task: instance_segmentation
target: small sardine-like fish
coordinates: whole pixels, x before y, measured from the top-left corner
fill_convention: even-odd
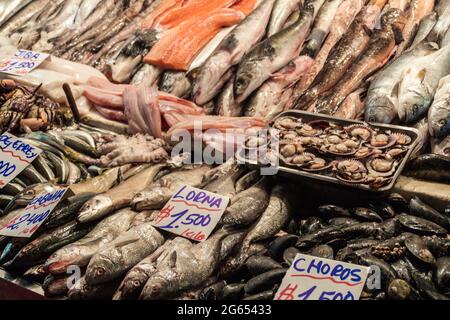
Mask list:
[[[427,38],[431,31],[434,27],[438,19],[438,16],[436,12],[432,12],[421,20],[420,24],[414,39],[410,47],[410,49],[415,47]]]
[[[450,134],[450,75],[447,75],[439,80],[439,82],[434,98],[432,105],[430,107],[428,114],[429,131],[432,136],[439,139],[443,139],[445,137]]]
[[[40,13],[50,0],[35,0],[24,8],[18,12],[7,21],[3,25],[0,29],[0,34],[7,36],[11,35],[12,33],[20,28],[34,16]],[[3,15],[3,10],[2,13]]]
[[[274,5],[267,31],[267,36],[271,36],[275,34],[284,28],[285,24],[291,14],[302,6],[303,6],[304,0],[277,0]]]

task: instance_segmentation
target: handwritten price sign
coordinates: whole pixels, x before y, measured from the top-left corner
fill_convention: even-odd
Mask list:
[[[290,268],[286,274],[279,289],[275,296],[274,300],[355,300],[359,299],[368,275],[369,267],[366,267],[348,263],[301,254],[297,254]]]
[[[26,167],[42,152],[42,150],[22,141],[18,138],[8,133],[3,133],[0,137],[0,189],[2,188],[18,175]]]
[[[14,55],[14,56],[1,62],[0,63],[0,72],[16,75],[20,75],[27,74],[40,65],[43,61],[50,56],[47,54],[31,51],[19,49]]]
[[[45,192],[35,197],[24,210],[5,225],[0,231],[0,235],[16,237],[30,237],[40,226],[50,214],[64,196],[68,188],[64,188],[49,192]]]
[[[229,202],[229,198],[210,192],[188,186],[183,186],[179,191],[175,193],[158,215],[154,221],[153,225],[157,227],[196,241],[203,241],[207,239],[219,221]]]

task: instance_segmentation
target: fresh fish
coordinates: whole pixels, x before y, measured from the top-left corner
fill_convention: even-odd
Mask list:
[[[447,75],[439,80],[439,83],[432,103],[428,112],[428,117],[429,129],[431,136],[436,138],[441,139],[450,134],[450,75]]]
[[[361,97],[362,93],[366,92],[366,88],[360,88],[349,94],[336,111],[332,116],[349,119],[353,119],[357,120],[364,115],[364,103]]]
[[[248,189],[241,192],[231,199],[231,201],[224,214],[221,221],[224,225],[236,226],[249,224],[256,220],[263,212],[266,208],[269,202],[268,182],[267,178],[263,177],[253,186]]]
[[[391,56],[396,46],[402,41],[401,34],[403,28],[405,24],[405,18],[403,12],[399,9],[388,9],[381,18],[381,29],[376,29],[370,40],[364,55],[357,59],[340,80],[329,92],[324,94],[316,104],[315,107],[316,112],[327,114],[333,114],[344,100],[352,91],[357,89],[362,83],[365,77],[377,70],[385,64]]]
[[[4,23],[0,29],[0,34],[7,36],[11,35],[15,31],[21,27],[34,16],[42,11],[42,8],[45,7],[50,0],[36,0],[31,3],[19,11],[6,22],[3,20]],[[12,4],[11,1],[1,1],[4,2],[11,2],[7,4],[8,6],[13,5],[19,1],[15,0]],[[1,11],[2,15],[8,12],[3,10],[4,6]]]
[[[433,11],[433,12],[428,15],[421,20],[419,27],[410,48],[413,48],[426,39],[429,41],[428,37],[431,31],[434,27],[438,19],[437,13]]]
[[[427,40],[435,42],[440,44],[442,39],[447,31],[450,27],[450,0],[439,0],[435,8],[435,12],[437,13],[438,19],[432,30],[428,36]]]
[[[99,250],[91,259],[87,268],[85,277],[88,284],[94,285],[111,281],[118,278],[123,275],[140,261],[149,255],[164,243],[164,238],[157,229],[152,226],[152,222],[148,222],[132,228],[121,234],[111,242]]]
[[[75,18],[75,25],[80,27],[83,23],[91,14],[97,7],[100,3],[100,2],[104,2],[104,0],[84,0],[80,6],[76,17]]]
[[[45,159],[43,155],[38,155],[38,157],[34,160],[32,164],[44,178],[48,181],[54,180],[56,178],[55,175],[46,159]]]
[[[159,83],[159,89],[164,92],[172,94],[178,97],[182,97],[186,95],[190,90],[191,84],[187,77],[185,72],[177,71],[165,71],[160,78]]]
[[[161,73],[161,69],[155,66],[147,64],[143,64],[139,69],[134,75],[130,83],[138,85],[136,84],[144,83],[150,86],[151,85],[156,82]]]
[[[429,139],[428,119],[427,118],[423,118],[414,125],[414,126],[418,131],[418,137],[417,139],[418,141],[411,154],[411,158],[414,158],[420,155],[428,145]]]
[[[242,108],[242,104],[237,104],[235,100],[234,91],[234,85],[235,77],[233,76],[225,85],[220,94],[218,95],[216,103],[216,114],[223,116],[233,116],[231,117],[241,116],[243,107]]]
[[[267,30],[267,36],[269,37],[277,33],[285,27],[285,24],[291,14],[303,6],[304,0],[276,0],[275,4],[274,4],[272,13],[269,24]]]
[[[188,170],[184,168],[172,172],[162,177],[148,187],[142,190],[135,195],[131,202],[131,206],[136,210],[157,209],[161,209],[164,205],[181,186],[185,185],[189,185],[194,187],[198,187],[202,184],[204,176],[210,168],[208,165],[202,165]]]
[[[398,117],[398,110],[399,86],[403,72],[412,65],[417,58],[428,56],[437,51],[434,47],[427,43],[418,45],[415,49],[406,52],[389,64],[383,69],[376,74],[370,84],[365,103],[365,119],[367,122],[390,123]]]
[[[339,7],[332,22],[332,27],[327,37],[318,54],[316,55],[313,66],[306,73],[295,86],[292,99],[295,103],[300,95],[303,94],[306,89],[308,89],[322,68],[331,50],[342,37],[349,27],[357,14],[364,5],[364,1],[360,0],[344,0]],[[290,108],[294,107],[293,103]]]
[[[32,0],[4,0],[0,1],[0,27],[9,19],[15,15],[21,10],[29,4]]]
[[[450,156],[450,134],[446,136],[448,137],[443,138],[442,141],[432,143],[432,151],[435,155],[436,154],[444,156]]]
[[[241,243],[245,235],[245,231],[239,231],[230,234],[223,239],[222,242],[220,252],[220,261],[224,261],[229,255],[233,253],[234,249]]]
[[[406,13],[407,15],[407,22],[403,30],[402,35],[403,33],[404,42],[399,45],[396,51],[395,57],[400,56],[402,52],[409,48],[412,42],[422,19],[428,15],[433,11],[435,0],[412,0]]]
[[[189,249],[182,251],[175,251],[170,255],[168,264],[160,269],[154,274],[150,276],[140,295],[140,299],[150,300],[161,299],[172,297],[181,291],[198,287],[207,281],[218,266],[222,239],[227,235],[226,231],[222,230],[217,232],[206,240],[200,243],[193,245]]]
[[[201,67],[194,81],[192,91],[193,101],[199,105],[204,104],[209,101],[214,97],[214,90],[211,89],[216,87],[225,73],[233,66],[237,64],[242,60],[244,56],[252,47],[256,43],[264,36],[265,32],[275,0],[265,0],[249,15],[225,37],[209,58],[205,62]]]
[[[450,44],[450,28],[449,29],[446,33],[442,39],[441,43],[441,47],[448,46],[446,45]]]
[[[292,94],[292,84],[308,71],[314,61],[308,56],[300,56],[287,64],[287,65],[275,74],[261,86],[251,98],[245,110],[245,115],[257,117],[270,121],[278,114],[285,110],[288,100]]]
[[[64,157],[62,158],[50,152],[46,152],[46,156],[55,168],[56,177],[60,183],[65,183],[67,180],[69,175],[70,169],[68,160]]]
[[[53,275],[48,275],[44,280],[42,284],[42,288],[46,297],[58,297],[63,296],[67,294],[70,288],[68,285],[68,283],[70,275],[65,275],[57,277]]]
[[[92,228],[92,226],[80,226],[74,221],[73,221],[49,231],[32,241],[23,247],[8,264],[11,267],[28,267],[34,265],[47,258],[49,254],[60,248],[85,236]]]
[[[418,179],[447,183],[450,183],[450,157],[438,154],[425,154],[417,157],[408,163],[407,170],[405,170],[405,175],[417,178]]]
[[[369,4],[362,9],[355,18],[345,34],[336,44],[330,52],[321,70],[314,80],[310,87],[299,99],[299,103],[296,108],[305,109],[321,94],[332,88],[343,76],[357,58],[368,46],[372,31],[375,27],[376,21],[386,0],[372,0]]]
[[[93,230],[88,233],[85,237],[62,248],[53,253],[47,260],[45,264],[47,271],[53,274],[58,274],[65,273],[68,266],[75,265],[82,267],[87,265],[94,254],[105,245],[113,240],[122,233],[128,230],[136,214],[137,213],[129,209],[122,209],[98,223]]]
[[[269,203],[267,207],[260,217],[250,229],[243,241],[237,260],[240,266],[248,256],[248,252],[251,245],[254,242],[266,239],[276,234],[288,220],[290,216],[290,206],[286,194],[286,186],[282,185],[278,185],[273,188],[270,196]]]
[[[326,0],[320,9],[315,20],[314,25],[307,41],[304,46],[302,53],[311,57],[315,57],[322,45],[329,32],[332,27],[332,23],[335,15],[339,7],[343,0]]]
[[[137,299],[150,276],[157,272],[159,268],[166,266],[170,259],[172,252],[189,250],[192,245],[188,239],[180,237],[177,237],[173,240],[168,240],[154,252],[134,266],[127,274],[113,297],[114,300]]]
[[[398,111],[400,120],[410,123],[420,119],[428,111],[439,83],[439,80],[450,73],[450,45],[442,48],[434,53],[420,59],[416,60],[414,64],[404,71],[399,89],[399,107]]]
[[[39,183],[43,183],[48,181],[45,177],[40,174],[32,164],[30,164],[24,169],[22,171],[19,176],[20,177],[22,177],[28,180],[33,184]]]
[[[435,209],[425,203],[418,197],[412,197],[409,206],[410,210],[410,214],[419,217],[423,218],[436,223],[448,230],[450,229],[450,221],[448,217],[435,210]]]
[[[103,193],[98,195],[86,202],[80,210],[77,219],[79,222],[83,223],[95,220],[105,216],[115,210],[128,206],[137,193],[152,183],[156,175],[160,172],[164,165],[157,164],[144,170],[113,188]]]
[[[212,169],[205,174],[204,183],[207,183],[203,188],[204,190],[220,194],[227,197],[232,198],[236,193],[235,185],[238,178],[242,175],[245,170],[245,168],[239,164],[232,158],[223,164]]]
[[[86,193],[103,193],[111,189],[115,184],[119,182],[120,176],[126,173],[131,167],[131,165],[123,165],[123,166],[112,168],[105,171],[100,175],[72,185],[70,187],[71,191],[75,194]]]
[[[43,264],[39,264],[30,268],[23,274],[23,278],[31,282],[42,282],[45,278],[47,275],[47,273],[45,269]]]
[[[120,282],[120,280],[116,280],[95,285],[89,284],[86,279],[84,275],[80,280],[76,282],[74,286],[71,287],[67,295],[70,300],[110,300],[112,297]]]
[[[316,15],[324,0],[313,0],[307,2],[304,7],[297,22],[259,43],[248,52],[239,65],[237,71],[234,91],[236,96],[237,104],[243,101],[275,72],[282,68],[298,55],[302,45],[309,31],[311,25]]]

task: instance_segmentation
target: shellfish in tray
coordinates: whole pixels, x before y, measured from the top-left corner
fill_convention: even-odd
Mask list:
[[[366,166],[369,174],[376,177],[385,177],[392,176],[395,172],[398,162],[397,160],[379,155],[380,156],[375,156],[370,158],[366,163]]]
[[[309,137],[315,137],[321,135],[324,131],[325,129],[329,127],[329,123],[326,121],[319,120],[315,121],[312,121],[306,124],[301,125],[300,127],[296,129],[297,133],[302,136]]]
[[[275,120],[273,127],[280,130],[292,130],[302,126],[302,120],[294,117],[287,116],[285,117],[281,117]]]
[[[318,172],[330,169],[333,165],[333,162],[326,162],[328,161],[324,159],[319,157],[315,157],[314,159],[303,166],[303,170],[311,172]]]
[[[336,174],[336,178],[342,181],[349,183],[362,183],[365,181],[367,174],[367,170],[362,162],[358,160],[352,159],[337,161],[334,167]]]
[[[392,146],[396,143],[396,139],[394,135],[393,135],[388,132],[377,132],[379,133],[375,133],[371,138],[369,142],[370,146],[380,149],[384,149]]]
[[[412,141],[412,138],[409,136],[405,134],[401,133],[393,133],[392,135],[395,139],[395,144],[401,146],[405,146],[409,145]]]
[[[351,137],[360,139],[365,141],[369,141],[372,137],[374,135],[374,131],[369,127],[364,125],[351,125],[344,128],[344,129]]]

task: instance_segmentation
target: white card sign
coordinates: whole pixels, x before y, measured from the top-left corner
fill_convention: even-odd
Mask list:
[[[290,268],[286,274],[274,298],[276,300],[358,300],[360,296],[367,278],[369,267],[362,266],[303,254],[297,254]]]
[[[5,226],[0,231],[0,235],[16,237],[30,237],[39,227],[63,198],[68,188],[68,187],[49,192],[45,192],[38,195],[27,205],[22,212],[5,224]]]
[[[0,137],[0,189],[2,188],[12,180],[36,158],[43,150],[24,142],[20,139],[8,133],[3,133]]]
[[[229,198],[224,196],[203,190],[189,186],[183,186],[177,191],[158,214],[153,223],[154,226],[187,238],[198,241],[203,241],[207,239],[219,221],[229,202]]]
[[[19,49],[12,57],[4,60],[0,62],[0,72],[16,75],[21,75],[26,74],[30,72],[36,68],[45,60],[49,57],[49,54],[42,53],[26,50]]]

